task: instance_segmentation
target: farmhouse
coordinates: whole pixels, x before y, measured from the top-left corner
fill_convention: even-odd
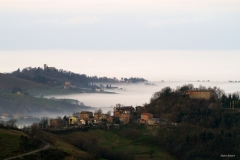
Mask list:
[[[101,114],[99,118],[99,119],[104,121],[105,120],[106,122],[109,116],[108,114]]]
[[[73,125],[77,123],[79,119],[75,116],[70,116],[69,119],[69,125]]]
[[[60,128],[66,125],[64,120],[60,119],[62,118],[59,118],[55,119],[50,119],[49,121],[51,129],[52,128]]]
[[[131,106],[126,106],[122,107],[114,107],[113,117],[120,120],[123,124],[126,124],[130,122],[134,114],[135,109]]]
[[[112,123],[114,119],[113,116],[109,116],[107,120],[107,122]]]
[[[94,113],[94,119],[99,119],[101,115],[101,113]]]
[[[81,111],[80,115],[80,119],[88,120],[89,118],[93,118],[93,112],[85,111]]]
[[[147,121],[151,118],[153,118],[153,114],[149,113],[142,113],[141,115],[141,119],[145,120],[146,121]]]
[[[122,107],[114,107],[114,117],[119,117],[121,113],[126,113],[132,115],[134,114],[135,109],[131,106],[126,106]]]
[[[141,115],[141,119],[138,121],[142,124],[143,124],[147,123],[149,119],[153,118],[153,114],[149,113],[142,113]]]
[[[215,95],[213,93],[211,90],[189,90],[187,93],[188,96],[192,99],[203,99],[208,100]]]

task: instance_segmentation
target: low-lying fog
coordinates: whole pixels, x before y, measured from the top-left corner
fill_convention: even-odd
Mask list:
[[[231,93],[235,92],[240,91],[240,83],[218,82],[150,82],[156,84],[154,85],[147,85],[143,83],[135,84],[111,84],[112,88],[113,87],[123,88],[121,89],[117,89],[113,90],[111,89],[105,91],[110,91],[115,92],[118,94],[114,94],[86,93],[77,94],[63,95],[53,95],[46,97],[48,98],[52,97],[59,98],[67,98],[74,99],[78,100],[88,106],[99,108],[100,108],[104,111],[102,112],[112,111],[114,106],[119,103],[124,105],[127,106],[132,106],[134,107],[138,105],[142,105],[145,103],[149,103],[151,97],[155,92],[159,91],[163,88],[169,86],[175,90],[177,86],[181,86],[185,84],[193,84],[195,88],[196,87],[200,85],[208,87],[212,87],[216,86],[222,89],[227,93]]]

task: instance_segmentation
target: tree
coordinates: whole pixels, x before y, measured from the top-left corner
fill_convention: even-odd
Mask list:
[[[199,85],[199,90],[206,90],[206,87],[205,86]]]
[[[17,127],[16,124],[17,120],[15,119],[11,119],[6,123],[11,127],[17,128],[15,127]]]
[[[102,109],[101,108],[97,110],[93,113],[102,114]]]
[[[71,115],[76,116],[78,117],[80,114],[80,112],[75,112]]]
[[[67,128],[68,121],[68,117],[66,116],[64,116],[63,119],[65,123],[65,124]]]
[[[63,118],[61,116],[57,116],[56,118],[57,122],[57,126],[60,128],[64,127],[65,126],[65,122]]]
[[[123,107],[123,105],[119,103],[115,105],[117,106],[115,107],[119,108]]]
[[[39,124],[35,123],[34,122],[31,126],[31,131],[30,135],[31,137],[35,137],[39,139],[39,140],[43,140],[43,133],[40,127],[39,128]]]
[[[185,92],[189,90],[192,90],[194,88],[192,84],[187,84],[189,85],[183,85],[182,88],[181,86],[179,90],[184,93]]]
[[[109,111],[108,110],[107,115],[111,116],[111,111]]]
[[[48,124],[48,122],[49,118],[47,117],[42,117],[40,123],[42,127],[42,129],[45,128],[47,128]]]
[[[114,119],[115,124],[120,124],[121,122],[119,118],[118,117]]]

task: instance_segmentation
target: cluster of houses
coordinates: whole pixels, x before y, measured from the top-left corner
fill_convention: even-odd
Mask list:
[[[122,125],[126,125],[130,123],[144,124],[149,125],[158,125],[160,121],[160,119],[158,118],[154,118],[153,115],[154,114],[142,112],[143,108],[139,106],[135,108],[131,106],[123,106],[121,107],[114,107],[112,116],[108,113],[109,114],[105,114],[100,112],[95,112],[95,113],[88,111],[81,111],[80,113],[67,117],[65,117],[65,120],[59,119],[51,119],[49,120],[49,124],[50,128],[54,128],[79,126],[83,126],[88,125],[97,126],[104,125],[108,127],[113,125],[117,125],[121,124]]]

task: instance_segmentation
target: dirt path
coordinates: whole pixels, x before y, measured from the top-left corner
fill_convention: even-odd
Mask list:
[[[33,151],[20,155],[12,157],[5,159],[3,160],[9,160],[21,157],[28,155],[33,154],[46,149],[51,146],[49,145],[51,144],[44,142],[45,146],[43,148]]]

